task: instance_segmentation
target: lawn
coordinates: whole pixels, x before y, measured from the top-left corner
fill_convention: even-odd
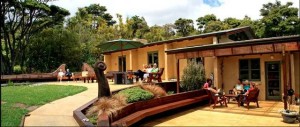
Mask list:
[[[87,88],[86,87],[78,86],[74,86],[68,85],[70,86],[52,85],[30,86],[26,85],[28,86],[13,86],[1,87],[1,126],[19,126],[22,116],[29,112],[30,107],[34,107],[43,105],[47,103],[67,96],[73,95],[80,92],[87,90]]]

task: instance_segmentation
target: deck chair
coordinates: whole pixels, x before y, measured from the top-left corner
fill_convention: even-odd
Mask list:
[[[247,104],[247,107],[249,111],[249,103],[251,102],[255,102],[257,104],[257,108],[259,108],[258,99],[259,93],[260,91],[257,87],[255,90],[248,92],[250,93],[246,96],[245,97],[244,103]]]
[[[213,92],[208,90],[209,92],[210,97],[211,95],[210,106],[213,102],[213,110],[215,108],[217,104],[220,104],[222,107],[223,103],[225,107],[229,107],[227,105],[227,97],[226,97],[223,95],[218,95],[214,93]],[[218,94],[220,94],[219,92]]]
[[[163,75],[164,69],[165,68],[160,68],[158,72],[156,73],[149,73],[148,83],[152,83],[152,80],[157,80],[158,82],[162,82],[161,76]]]

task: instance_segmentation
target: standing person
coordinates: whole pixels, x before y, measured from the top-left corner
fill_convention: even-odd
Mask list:
[[[68,82],[69,82],[72,75],[72,74],[69,70],[68,68],[65,75],[68,77]]]
[[[64,73],[61,68],[58,73],[58,78],[60,82],[61,82],[64,75]]]

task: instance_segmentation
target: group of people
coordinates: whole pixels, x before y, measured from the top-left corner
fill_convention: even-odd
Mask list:
[[[238,79],[237,82],[236,86],[235,84],[233,90],[233,94],[237,96],[236,97],[237,101],[240,97],[242,95],[246,96],[247,95],[252,91],[256,89],[256,86],[254,82],[250,82],[247,80],[246,79],[243,83],[242,79]],[[208,78],[206,81],[207,82],[203,85],[203,89],[206,89],[212,92],[213,94],[218,95],[223,95],[224,93],[223,91],[222,93],[220,89],[217,90],[216,87],[213,87],[212,89],[212,80]],[[242,99],[245,100],[245,99],[246,98]],[[243,105],[243,103],[240,104]]]
[[[152,66],[151,64],[149,65],[145,64],[143,65],[143,69],[141,70],[136,71],[138,72],[134,72],[134,75],[138,76],[141,80],[145,82],[148,78],[150,73],[158,73],[159,69],[158,70],[157,65],[155,62]]]
[[[60,69],[58,73],[58,78],[61,83],[63,77],[65,76],[68,77],[68,81],[70,81],[70,79],[72,75],[72,74],[68,68],[65,73],[61,70],[63,69]]]

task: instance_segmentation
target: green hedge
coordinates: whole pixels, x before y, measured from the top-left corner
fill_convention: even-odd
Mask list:
[[[152,99],[154,96],[151,92],[144,90],[139,87],[132,87],[134,88],[129,88],[121,91],[118,93],[125,95],[127,98],[127,103],[131,103],[141,101]]]

